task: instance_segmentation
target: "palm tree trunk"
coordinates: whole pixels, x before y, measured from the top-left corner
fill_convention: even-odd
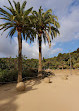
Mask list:
[[[18,31],[18,82],[21,82],[22,80],[22,40],[21,33],[22,32]]]
[[[42,76],[42,56],[41,43],[42,41],[40,37],[39,42],[39,61],[38,72],[38,76]]]

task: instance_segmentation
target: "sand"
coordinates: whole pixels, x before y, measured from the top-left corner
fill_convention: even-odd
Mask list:
[[[0,111],[79,111],[79,74],[79,70],[72,70],[73,74],[71,76],[69,70],[53,70],[53,74],[54,72],[56,75],[56,76],[49,78],[51,79],[51,83],[44,83],[43,79],[38,81],[36,80],[27,81],[26,84],[26,90],[23,92],[17,92],[15,88],[16,84],[9,84],[1,86],[0,87]],[[62,79],[62,75],[65,75],[63,74],[67,74],[69,75],[68,80],[66,80]]]

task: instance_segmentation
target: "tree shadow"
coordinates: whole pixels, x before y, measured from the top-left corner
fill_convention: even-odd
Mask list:
[[[0,86],[0,111],[16,111],[18,107],[17,106],[14,102],[17,98],[16,94],[15,93],[14,88],[15,84],[7,84],[9,85],[4,85]]]
[[[0,86],[0,111],[17,111],[18,107],[15,101],[18,99],[18,95],[20,95],[24,93],[28,93],[30,91],[38,90],[38,87],[37,86],[42,82],[42,78],[35,78],[33,79],[32,79],[24,81],[25,83],[26,88],[25,91],[20,92],[16,91],[16,83],[8,84],[7,84]],[[49,73],[44,73],[48,76],[51,74]]]
[[[4,104],[0,104],[0,111],[17,111],[17,107],[18,108],[16,104],[14,102],[16,98],[17,97],[12,97],[12,98],[7,101],[9,102],[2,103]],[[0,102],[1,103],[1,99]]]
[[[26,89],[25,91],[21,92],[16,91],[16,83],[8,84],[7,84],[0,86],[0,111],[17,111],[18,107],[16,103],[14,102],[18,99],[18,95],[25,93],[27,93],[29,91],[33,91],[38,89],[37,86],[37,85],[41,83],[41,79],[31,79],[33,80],[29,80],[25,81]]]
[[[37,79],[32,79],[25,82],[26,87],[25,92],[38,89],[37,86],[37,85],[41,83],[41,79],[35,78]]]

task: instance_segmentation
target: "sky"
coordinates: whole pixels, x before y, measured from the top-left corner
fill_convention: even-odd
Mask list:
[[[51,48],[50,49],[47,42],[45,45],[43,41],[42,44],[42,56],[46,58],[48,58],[53,57],[58,55],[58,53],[66,53],[71,52],[79,48],[79,0],[27,0],[27,2],[26,9],[27,9],[33,6],[33,10],[38,10],[41,5],[42,7],[45,11],[49,9],[52,9],[52,14],[58,16],[58,20],[60,24],[60,36],[58,36],[54,39],[53,39],[51,44]],[[9,38],[5,38],[8,32],[7,30],[1,37],[1,32],[3,31],[0,31],[0,58],[7,57],[16,57],[16,56],[18,53],[18,45],[17,34],[15,34],[12,40],[8,37]],[[28,58],[32,58],[37,59],[39,58],[38,41],[39,40],[35,39],[34,43],[30,44],[28,40],[27,42],[23,40],[22,43],[22,54],[26,56]],[[9,6],[8,0],[0,0],[0,7],[3,7],[4,5]],[[22,2],[25,0],[15,0],[18,1]],[[5,21],[0,20],[0,23],[2,23]],[[13,1],[11,0],[10,0],[11,2]]]

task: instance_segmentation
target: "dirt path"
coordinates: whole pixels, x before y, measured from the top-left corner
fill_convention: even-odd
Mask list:
[[[68,77],[68,80],[64,80],[57,74],[58,75],[52,78],[51,79],[52,83],[44,83],[44,81],[35,81],[37,80],[28,81],[26,84],[26,91],[21,93],[16,91],[15,86],[17,85],[15,84],[11,84],[5,85],[0,87],[0,111],[79,111],[79,76],[77,75],[73,75]]]

